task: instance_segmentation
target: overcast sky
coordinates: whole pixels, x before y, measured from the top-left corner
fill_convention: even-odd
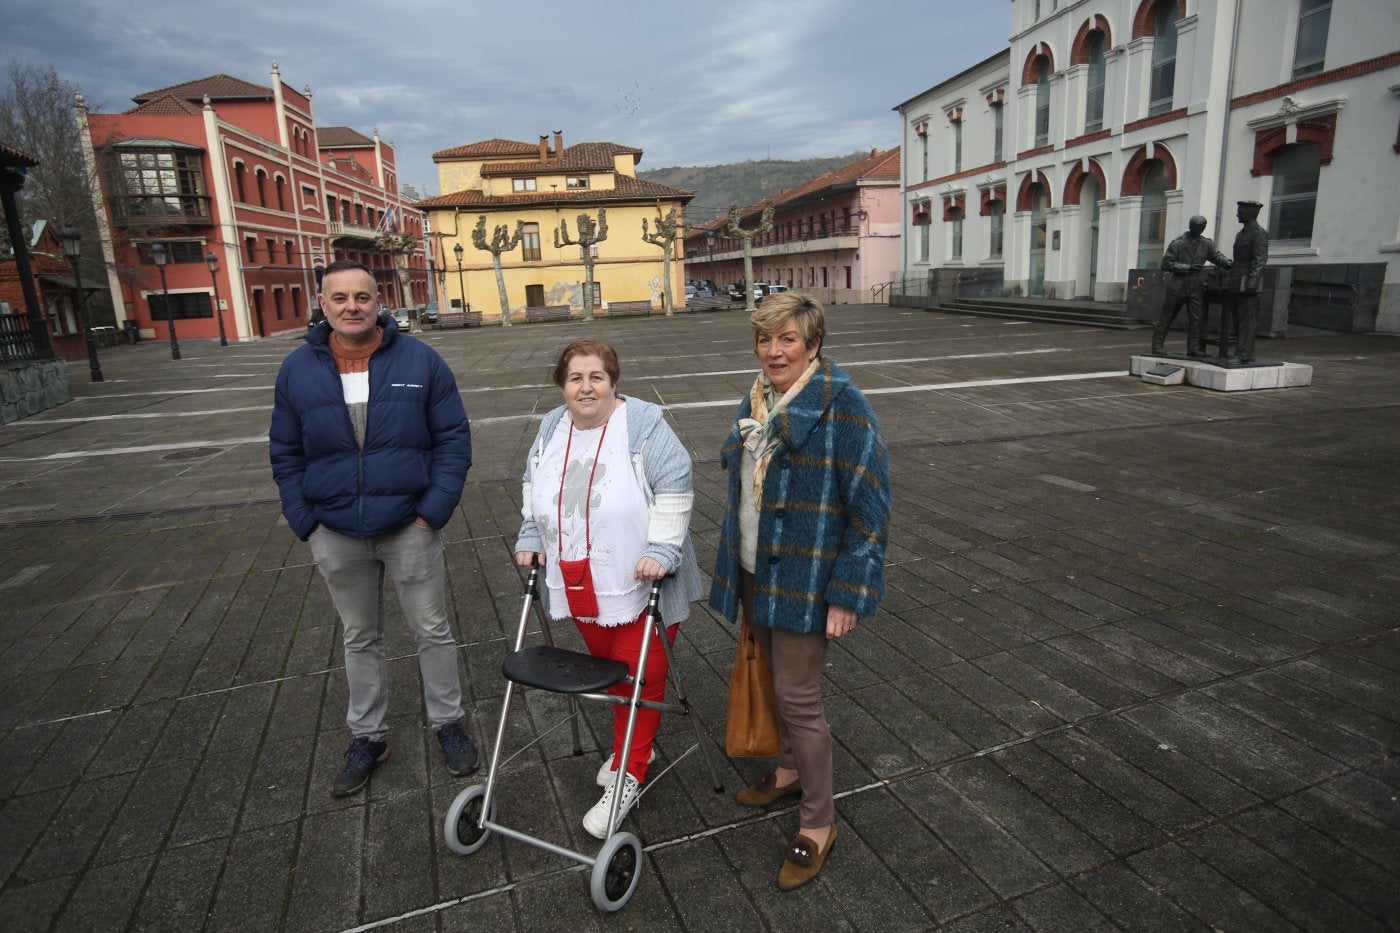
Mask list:
[[[613,0],[586,3],[557,0],[340,0],[237,0],[228,3],[193,0],[0,0],[0,58],[54,66],[64,79],[79,83],[90,103],[107,112],[128,109],[131,95],[221,72],[268,86],[272,60],[293,88],[311,85],[317,125],[348,125],[368,135],[375,128],[397,147],[400,180],[426,194],[439,193],[431,152],[495,136],[529,142],[560,129],[566,142],[609,141],[644,149],[642,168],[835,155],[899,143],[898,119],[891,108],[1006,47],[1011,5],[1003,0],[687,0],[663,4]]]

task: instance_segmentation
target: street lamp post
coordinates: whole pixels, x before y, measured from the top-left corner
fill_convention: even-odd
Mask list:
[[[217,256],[211,252],[205,257],[210,272],[215,304],[215,313],[218,323],[221,347],[227,347],[228,343],[222,314],[222,310],[217,281],[217,275],[219,268]]]
[[[462,312],[466,312],[468,307],[464,285],[462,259],[463,261],[464,248],[459,242],[454,248],[457,269],[459,280],[459,290],[461,293]]]
[[[167,260],[165,245],[156,242],[149,247],[153,259],[158,268],[162,286],[164,310],[166,314],[169,331],[169,338],[172,360],[181,360],[181,355],[177,337],[174,313],[171,307],[166,276],[165,267]]]
[[[88,320],[79,269],[80,249],[80,233],[76,228],[69,226],[61,229],[59,233],[64,253],[72,269],[79,316],[85,337],[90,369],[90,381],[101,383],[104,379],[99,361],[95,336]]]
[[[718,286],[715,277],[714,261],[713,257],[715,236],[715,232],[711,231],[706,233],[706,238],[709,255],[709,266],[711,286],[717,290]]]

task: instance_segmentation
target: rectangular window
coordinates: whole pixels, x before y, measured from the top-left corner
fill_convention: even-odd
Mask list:
[[[1300,0],[1298,26],[1293,73],[1295,79],[1323,70],[1330,18],[1331,0]]]
[[[956,212],[951,222],[950,238],[951,260],[961,260],[963,253],[963,219],[960,211]]]
[[[920,135],[922,171],[921,180],[927,181],[929,177],[928,156],[928,138],[926,134]]]
[[[250,236],[245,238],[246,259],[248,263],[252,263],[256,261],[256,237]]]
[[[930,254],[930,237],[931,225],[926,222],[919,227],[919,261],[927,262]]]
[[[336,199],[334,195],[328,194],[326,197],[326,216],[327,220],[334,220],[336,217]]]
[[[201,243],[193,241],[160,241],[164,247],[167,262],[171,264],[181,264],[204,263],[204,258]],[[150,247],[154,242],[140,244],[139,251],[141,265],[153,265],[154,261],[150,252]]]
[[[990,232],[989,247],[989,256],[996,257],[1003,255],[1004,204],[1000,201],[992,201],[989,206],[989,228]]]
[[[963,138],[962,133],[963,127],[961,121],[957,121],[952,124],[953,136],[953,172],[960,172],[962,169],[962,160]]]
[[[542,260],[539,227],[538,223],[527,223],[522,225],[521,232],[521,243],[523,254],[523,260],[529,262],[537,262]]]
[[[283,290],[277,287],[273,292],[274,313],[277,320],[281,320],[284,318],[283,297]]]
[[[291,290],[291,309],[293,318],[301,318],[301,291],[300,287],[293,286]]]
[[[516,178],[512,180],[512,187],[514,192],[532,192],[536,190],[536,179],[532,177],[530,178]]]
[[[294,264],[293,253],[293,243],[290,239],[284,242],[284,251],[286,264],[290,266]]]
[[[276,259],[276,242],[274,238],[268,237],[265,242],[266,242],[267,257],[269,263],[275,263]]]
[[[526,305],[532,307],[540,307],[544,306],[544,286],[539,284],[525,286],[526,296]]]
[[[1003,160],[1004,122],[1004,105],[998,104],[993,106],[994,124],[994,141],[993,161],[999,162]]]
[[[573,176],[566,179],[566,188],[571,190],[576,189],[588,189],[590,186],[588,176]]]
[[[176,319],[209,318],[213,317],[212,299],[208,292],[193,292],[189,293],[173,293],[169,295],[169,304],[170,314],[167,314],[166,297],[163,293],[148,294],[148,300],[153,320],[169,320],[171,315]]]

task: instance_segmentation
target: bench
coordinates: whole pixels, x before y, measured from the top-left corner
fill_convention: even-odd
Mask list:
[[[610,302],[607,307],[607,313],[609,317],[618,316],[649,315],[652,310],[652,304],[650,299],[644,300],[620,301]]]
[[[543,322],[559,320],[572,320],[571,306],[567,305],[548,305],[546,306],[528,306],[524,309],[527,323]]]
[[[482,325],[482,313],[478,311],[453,311],[451,312],[440,312],[435,326],[441,328],[452,326],[468,327]]]

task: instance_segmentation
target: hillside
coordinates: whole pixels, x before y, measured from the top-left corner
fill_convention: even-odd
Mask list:
[[[687,224],[696,225],[702,224],[726,212],[731,204],[746,206],[824,173],[869,156],[869,150],[861,150],[847,155],[791,161],[777,160],[756,160],[721,165],[670,167],[638,172],[638,177],[652,182],[695,191],[697,195],[686,211]]]

